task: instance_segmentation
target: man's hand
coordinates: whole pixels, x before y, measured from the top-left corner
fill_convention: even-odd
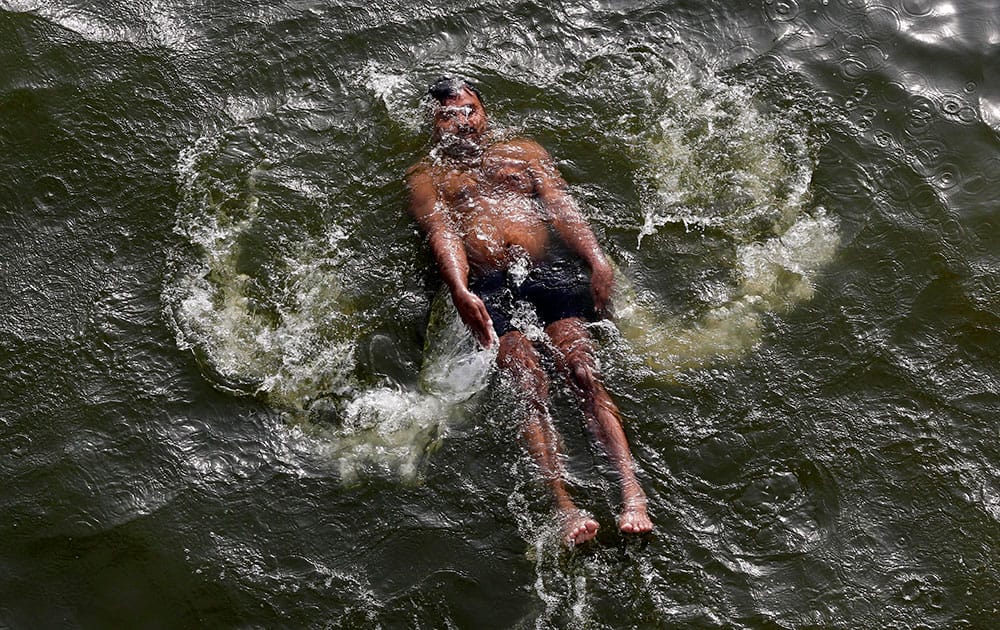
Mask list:
[[[610,300],[614,284],[614,272],[611,266],[605,261],[602,261],[592,268],[591,275],[592,294],[596,311],[602,317],[606,318],[610,317]]]
[[[453,294],[453,302],[462,320],[479,343],[485,348],[491,348],[494,336],[493,323],[482,300],[476,295],[466,289],[461,289]]]

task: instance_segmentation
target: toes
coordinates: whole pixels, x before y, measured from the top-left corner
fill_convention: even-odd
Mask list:
[[[628,512],[621,515],[619,523],[619,527],[622,532],[630,534],[645,533],[650,532],[653,528],[653,524],[645,513]]]
[[[589,517],[575,522],[568,524],[565,530],[565,541],[570,546],[581,544],[590,540],[595,536],[598,530],[599,526],[597,522]]]

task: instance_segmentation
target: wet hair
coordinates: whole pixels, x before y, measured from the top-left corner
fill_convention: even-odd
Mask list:
[[[459,95],[464,88],[474,93],[481,103],[485,103],[478,88],[471,82],[461,77],[441,76],[433,83],[428,90],[428,95],[434,99],[439,103],[444,103],[447,99],[455,97]]]

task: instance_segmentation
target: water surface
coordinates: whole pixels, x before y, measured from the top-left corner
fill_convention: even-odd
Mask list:
[[[1000,590],[1000,450],[997,445],[999,225],[1000,12],[990,0],[710,2],[340,2],[0,0],[0,153],[3,242],[0,260],[0,449],[0,624],[12,627],[324,627],[991,628]],[[604,525],[595,545],[567,554],[554,543],[547,496],[516,436],[517,407],[442,300],[428,250],[405,213],[403,172],[428,149],[422,91],[445,71],[478,80],[496,126],[536,138],[550,150],[619,272],[616,326],[596,325],[603,371],[622,408],[657,530],[647,541],[630,541],[615,533],[616,481],[586,437],[570,395],[557,390],[554,414],[565,437],[574,493]]]

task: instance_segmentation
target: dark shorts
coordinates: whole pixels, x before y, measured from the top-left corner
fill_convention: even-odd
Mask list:
[[[539,263],[529,269],[526,276],[519,278],[516,272],[509,270],[499,271],[474,279],[470,284],[470,290],[482,299],[492,320],[497,335],[501,336],[518,328],[511,322],[516,313],[523,313],[525,308],[533,310],[542,328],[564,318],[577,317],[590,321],[598,320],[591,292],[590,274],[583,262],[574,258],[561,259]]]

